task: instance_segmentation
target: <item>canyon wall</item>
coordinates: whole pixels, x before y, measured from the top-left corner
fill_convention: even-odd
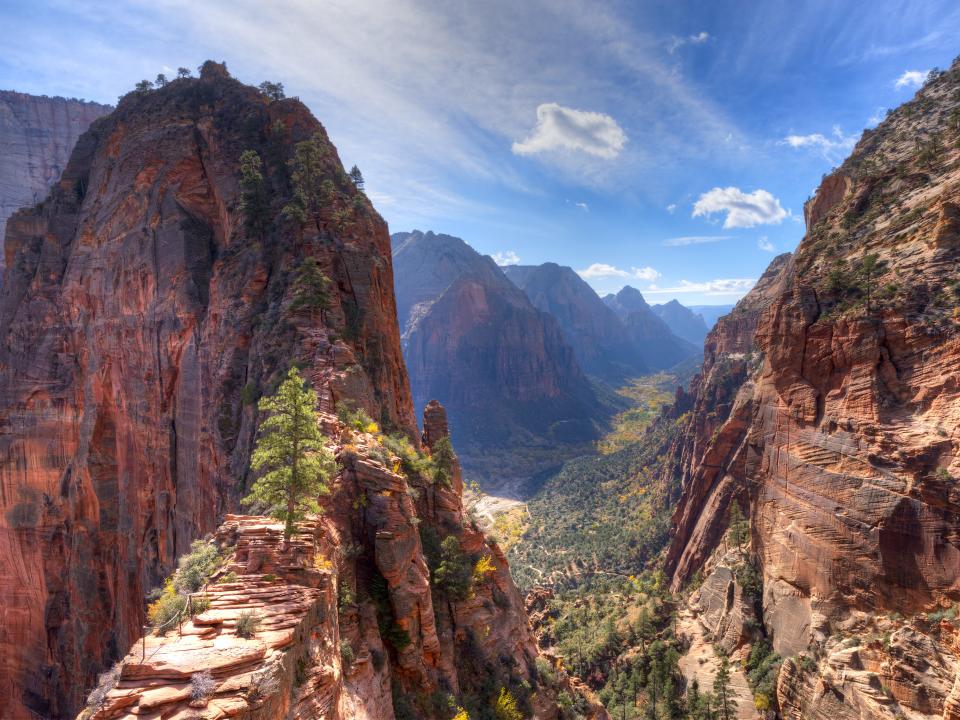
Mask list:
[[[681,588],[710,555],[726,531],[731,500],[750,510],[752,560],[762,574],[763,625],[777,652],[786,658],[777,691],[786,716],[799,718],[952,717],[950,694],[957,665],[953,623],[960,594],[960,283],[960,125],[960,66],[927,82],[915,99],[890,114],[875,130],[866,131],[849,159],[825,180],[806,208],[807,233],[793,256],[777,258],[756,288],[714,328],[707,341],[703,373],[692,385],[685,433],[673,444],[671,472],[682,481],[682,495],[673,519],[674,539],[666,561],[676,589]]]
[[[78,138],[93,121],[109,112],[112,107],[95,103],[57,97],[40,97],[12,91],[0,91],[0,146],[4,160],[0,165],[0,240],[2,240],[7,219],[20,207],[34,204],[44,199],[52,185],[60,178]]]
[[[322,127],[298,100],[272,100],[229,77],[224,66],[207,62],[199,79],[178,79],[157,90],[129,94],[81,137],[61,177],[44,204],[16,213],[8,224],[5,279],[0,302],[0,711],[5,719],[73,717],[98,673],[125,654],[144,627],[144,594],[160,585],[193,540],[213,531],[250,486],[249,457],[258,422],[257,398],[273,390],[293,362],[318,391],[329,436],[339,433],[334,413],[339,401],[364,409],[385,432],[402,433],[419,445],[396,318],[389,236],[384,222],[347,176]],[[429,577],[416,527],[419,521],[473,553],[483,550],[484,537],[463,518],[456,489],[423,488],[416,508],[393,464],[365,460],[358,441],[341,454],[341,472],[329,501],[327,542],[361,589],[375,570],[387,581],[389,602],[412,642],[387,660],[388,676],[402,694],[456,687],[460,643],[475,639],[477,663],[512,657],[517,683],[532,673],[525,617],[501,556],[492,548],[494,571],[484,579],[504,596],[497,605],[479,591],[471,604],[453,604],[435,620]],[[354,622],[339,618],[376,647],[378,628],[361,602]],[[249,150],[258,155],[260,182],[251,173]],[[298,198],[304,201],[303,213],[282,212]],[[394,717],[388,704],[373,717]]]

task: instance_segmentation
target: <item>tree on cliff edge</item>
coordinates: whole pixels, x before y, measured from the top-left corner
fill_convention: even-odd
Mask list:
[[[254,484],[249,495],[242,499],[242,504],[264,507],[268,514],[285,522],[284,537],[289,541],[295,522],[309,513],[320,513],[318,497],[328,491],[326,482],[336,469],[334,458],[324,444],[318,425],[316,410],[317,400],[316,393],[303,379],[296,368],[291,368],[275,395],[259,400],[259,410],[269,415],[260,426],[260,434],[251,458],[251,467],[262,474]]]

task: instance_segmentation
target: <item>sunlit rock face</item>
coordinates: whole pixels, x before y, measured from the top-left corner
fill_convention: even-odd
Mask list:
[[[95,673],[121,654],[141,632],[144,594],[166,576],[191,540],[213,530],[243,492],[257,415],[254,400],[295,360],[321,391],[325,408],[346,397],[389,425],[413,434],[415,424],[396,327],[388,233],[383,221],[347,180],[321,126],[298,100],[273,101],[228,77],[222,68],[208,64],[201,79],[183,79],[143,95],[131,94],[81,137],[63,174],[42,207],[19,211],[9,220],[5,252],[8,259],[0,310],[0,613],[0,717],[64,717],[75,712]],[[321,218],[300,228],[279,212],[292,196],[287,165],[296,143],[318,134],[325,148],[322,172],[337,190]],[[239,203],[239,155],[252,148],[263,158],[272,221],[260,237],[247,232]],[[313,256],[331,281],[330,304],[323,319],[290,308],[298,265]]]
[[[757,287],[713,329],[707,341],[704,370],[692,387],[693,407],[684,436],[674,444],[672,470],[683,481],[683,494],[674,517],[675,536],[666,561],[678,588],[702,565],[724,533],[732,497],[751,509],[753,555],[763,575],[764,622],[776,650],[785,657],[816,650],[833,658],[812,668],[788,662],[781,675],[779,698],[789,717],[892,717],[903,708],[927,718],[955,715],[956,646],[951,623],[927,622],[925,613],[949,607],[960,599],[960,341],[957,284],[960,279],[960,186],[956,118],[960,105],[960,68],[955,66],[861,139],[850,158],[824,182],[806,207],[807,233],[792,257],[777,257]],[[909,675],[927,655],[943,680],[910,689]],[[854,652],[839,643],[850,633],[890,638]]]
[[[0,165],[0,240],[2,240],[7,219],[18,209],[42,201],[62,173],[78,138],[93,121],[109,112],[113,108],[101,104],[57,97],[43,97],[10,91],[0,91],[0,146],[2,154]]]
[[[100,672],[122,659],[121,679],[95,717],[193,717],[200,710],[257,718],[393,718],[396,698],[413,698],[420,717],[440,716],[424,704],[438,693],[474,693],[488,678],[500,687],[530,688],[524,700],[535,718],[557,717],[556,689],[536,684],[536,647],[503,554],[463,513],[460,465],[453,459],[444,480],[408,476],[382,443],[384,433],[400,433],[425,452],[450,433],[442,406],[428,405],[421,442],[400,347],[389,237],[384,222],[347,176],[321,125],[298,100],[273,100],[229,77],[223,65],[207,62],[199,79],[180,79],[153,91],[130,95],[81,137],[61,178],[43,204],[11,218],[6,252],[9,259],[0,307],[0,718],[74,718]],[[273,391],[293,363],[318,393],[321,425],[339,464],[322,501],[324,513],[287,542],[268,518],[233,515],[250,486],[249,459],[259,422],[258,398]],[[160,585],[195,539],[213,535],[226,560],[209,587],[210,609],[164,636],[144,636],[145,594]],[[448,539],[467,564],[485,560],[466,597],[438,602],[423,538]],[[322,201],[303,224],[282,212],[293,198],[291,163],[300,142],[319,149],[315,171]],[[241,204],[240,155],[252,149],[261,159],[267,223],[252,229]],[[308,259],[330,280],[321,308],[300,303]],[[190,676],[210,669],[217,687],[203,708],[188,696]],[[262,635],[238,638],[235,623],[244,608],[263,614]],[[341,400],[374,418],[360,430],[337,418]],[[265,671],[278,680],[261,693],[250,690]]]

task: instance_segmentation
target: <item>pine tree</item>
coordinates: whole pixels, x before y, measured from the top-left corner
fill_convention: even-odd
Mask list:
[[[264,81],[257,87],[261,92],[269,97],[274,101],[281,100],[285,98],[284,88],[282,83],[276,83],[269,81]]]
[[[270,415],[260,425],[260,434],[251,458],[251,465],[254,470],[263,473],[254,484],[249,495],[242,499],[242,504],[263,506],[272,517],[285,521],[284,536],[289,541],[295,522],[309,513],[319,513],[318,496],[328,491],[326,482],[335,471],[336,465],[333,456],[326,447],[319,429],[316,411],[317,399],[315,391],[306,384],[296,368],[291,368],[275,395],[260,399],[259,410]]]
[[[364,187],[364,180],[361,172],[357,166],[353,165],[348,174],[352,182],[353,182],[357,189],[362,191]]]
[[[331,281],[322,271],[319,264],[315,258],[309,256],[300,265],[294,284],[293,301],[290,307],[293,311],[304,309],[312,311],[319,311],[322,321],[324,312],[330,305],[330,289]]]
[[[713,684],[713,691],[718,720],[732,720],[736,715],[736,704],[733,699],[731,685],[729,667],[729,660],[724,656],[715,676]]]
[[[433,477],[434,481],[450,487],[453,476],[454,464],[456,457],[450,440],[448,436],[444,436],[435,442],[431,452],[431,457],[434,463],[435,468]]]
[[[257,237],[261,237],[267,226],[269,204],[267,198],[264,178],[262,174],[262,162],[260,156],[254,150],[246,150],[240,155],[241,192],[240,207],[244,215],[247,228]]]
[[[284,212],[302,225],[311,219],[316,223],[317,231],[321,230],[320,218],[324,206],[332,201],[335,188],[329,179],[324,180],[324,164],[328,151],[327,145],[323,137],[318,133],[310,139],[296,144],[293,157],[290,162],[291,176],[293,187],[293,200],[284,208]]]

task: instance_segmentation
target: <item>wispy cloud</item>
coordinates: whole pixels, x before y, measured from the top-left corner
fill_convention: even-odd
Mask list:
[[[662,245],[670,247],[676,247],[712,243],[718,242],[731,239],[732,236],[685,236],[681,237],[670,238],[662,242]]]
[[[929,71],[920,71],[915,70],[903,72],[894,82],[895,89],[908,88],[920,88],[924,83]]]
[[[525,140],[513,143],[512,150],[515,154],[526,155],[559,150],[575,150],[606,159],[613,159],[620,153],[627,141],[627,135],[620,126],[611,116],[600,113],[578,110],[562,106],[556,103],[547,103],[537,106],[537,122],[531,134]]]
[[[761,236],[758,238],[757,245],[758,249],[767,252],[772,253],[776,251],[775,247],[769,240],[767,236]]]
[[[808,149],[816,152],[829,160],[834,160],[841,156],[845,156],[855,146],[857,137],[853,135],[846,135],[839,126],[834,126],[829,137],[819,132],[806,135],[791,134],[779,142],[796,149]]]
[[[702,31],[696,34],[682,37],[676,36],[671,37],[668,47],[668,52],[672,54],[681,47],[688,44],[698,45],[706,43],[710,39],[710,35],[706,31]]]
[[[759,189],[747,194],[736,187],[721,188],[717,187],[700,196],[694,206],[692,217],[707,217],[719,213],[725,213],[724,229],[747,228],[763,224],[779,224],[789,215],[782,207],[779,200],[766,190]]]
[[[674,214],[678,206],[674,203],[672,203],[668,205],[667,204],[666,209],[669,214]]]
[[[588,280],[592,279],[611,278],[636,279],[650,281],[654,281],[660,277],[662,273],[651,267],[633,267],[629,270],[621,269],[609,264],[603,263],[594,263],[587,268],[576,271],[580,276]]]
[[[494,253],[491,257],[498,266],[518,265],[520,262],[520,257],[514,250],[506,250]]]
[[[693,282],[682,279],[677,286],[662,288],[656,286],[643,290],[644,293],[657,294],[700,294],[710,296],[741,296],[747,293],[756,283],[756,279],[715,279],[698,282]]]

